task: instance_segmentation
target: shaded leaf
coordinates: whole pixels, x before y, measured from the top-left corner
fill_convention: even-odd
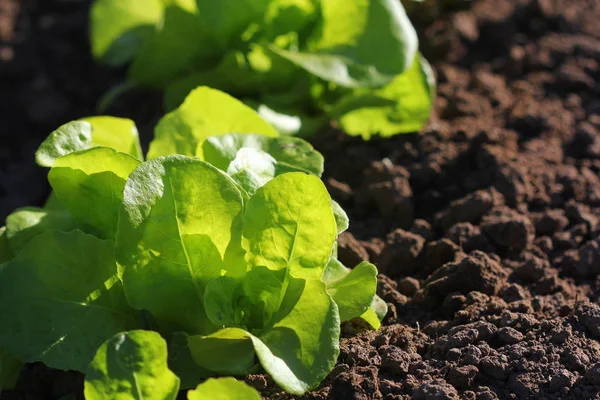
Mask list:
[[[213,34],[203,22],[199,15],[198,0],[170,0],[164,2],[164,11],[160,23],[155,25],[153,31],[138,50],[128,72],[129,79],[144,86],[156,88],[162,88],[179,75],[187,70],[192,64],[212,61],[219,58],[222,50]]]
[[[160,20],[164,11],[164,2],[160,0],[139,0],[133,1],[111,0],[94,0],[90,12],[90,33],[92,52],[94,57],[112,66],[120,66],[130,61],[153,31],[154,27]]]
[[[68,212],[62,211],[47,210],[34,207],[26,207],[15,211],[7,217],[6,237],[14,253],[18,254],[33,238],[50,230],[57,230],[67,232],[78,228],[79,226]]]
[[[6,228],[4,227],[0,227],[0,265],[14,258],[14,254],[12,250],[7,237]]]
[[[195,388],[202,380],[214,375],[213,373],[197,365],[193,360],[188,344],[188,335],[183,332],[175,332],[172,336],[168,346],[168,362],[169,368],[181,379],[180,390]]]
[[[0,319],[3,327],[0,331],[0,347],[9,351],[12,356],[27,362],[41,361],[51,368],[85,371],[97,348],[108,338],[119,332],[137,328],[139,324],[136,315],[126,302],[114,259],[112,242],[101,240],[78,231],[68,233],[53,231],[35,237],[17,257],[10,262],[0,271]]]
[[[212,334],[204,336],[197,335],[188,337],[188,342],[192,357],[196,364],[202,367],[215,372],[223,374],[242,375],[248,374],[256,362],[254,348],[248,332],[239,328],[224,328]]]
[[[176,400],[180,385],[180,379],[167,367],[167,345],[163,338],[156,332],[141,330],[136,330],[117,334],[102,344],[97,351],[86,372],[84,392],[86,400],[118,399],[123,400]]]
[[[20,361],[10,356],[0,349],[0,393],[4,390],[8,390],[13,389],[18,379],[20,373],[24,364]]]

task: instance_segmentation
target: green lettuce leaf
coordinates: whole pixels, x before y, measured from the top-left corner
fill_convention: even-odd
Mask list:
[[[253,134],[234,134],[230,134],[210,137],[203,143],[202,152],[205,160],[223,171],[227,171],[229,166],[238,156],[238,152],[242,149],[257,149],[269,154],[276,162],[276,175],[286,172],[301,171],[321,176],[323,170],[324,160],[322,155],[309,143],[299,138],[289,137],[270,137]]]
[[[180,385],[180,379],[167,367],[167,345],[163,338],[156,332],[140,330],[121,332],[109,339],[100,346],[86,372],[84,391],[86,400],[118,399],[123,400],[176,400]]]
[[[79,228],[79,226],[68,212],[63,211],[47,210],[34,207],[26,207],[15,211],[7,217],[6,224],[6,238],[14,254],[18,254],[33,238],[50,230],[57,230],[67,232]]]
[[[115,237],[118,217],[123,198],[123,191],[127,177],[141,162],[128,154],[118,152],[112,149],[103,147],[97,147],[76,152],[56,159],[47,177],[54,192],[63,206],[80,222],[96,229],[102,237],[111,239]]]
[[[315,0],[279,0],[275,1],[271,1],[264,17],[261,28],[264,32],[264,36],[272,39],[291,32],[298,33],[305,31],[307,27],[311,27],[312,24],[316,22],[318,15],[318,5],[319,1]]]
[[[340,99],[328,113],[332,118],[337,120],[341,128],[350,135],[362,135],[366,140],[374,135],[380,135],[386,137],[400,133],[415,132],[420,130],[428,120],[434,100],[435,84],[431,69],[422,56],[417,56],[411,68],[404,73],[399,75],[386,86],[378,89],[357,89]]]
[[[251,148],[243,148],[238,151],[235,159],[229,165],[226,172],[233,179],[251,196],[261,187],[274,177],[276,173],[276,160],[270,155],[264,151]]]
[[[153,31],[139,48],[128,72],[129,79],[138,84],[154,88],[161,88],[196,63],[212,63],[218,60],[223,50],[219,45],[214,35],[203,22],[199,15],[198,0],[170,0],[162,2],[165,4],[164,13],[159,23],[155,25]]]
[[[90,117],[77,121],[73,121],[63,125],[49,135],[42,143],[36,153],[36,162],[42,167],[51,167],[56,159],[71,153],[100,146],[110,147],[118,151],[132,155],[138,159],[143,160],[137,129],[132,121],[128,119],[109,117]]]
[[[258,91],[264,79],[253,67],[249,55],[239,50],[230,50],[224,54],[218,64],[210,68],[204,68],[186,74],[175,79],[165,88],[164,99],[164,106],[165,110],[171,111],[181,106],[187,96],[197,87],[206,86],[237,96],[254,93]]]
[[[321,0],[321,17],[317,35],[309,44],[307,51],[293,51],[271,46],[271,50],[320,78],[349,88],[382,86],[388,83],[397,75],[403,72],[411,66],[418,47],[417,35],[408,18],[401,3],[395,0],[359,0],[351,2],[336,0]]]
[[[261,400],[261,397],[257,391],[248,385],[233,378],[212,378],[201,384],[194,390],[188,392],[187,397],[188,400]]]
[[[340,311],[340,317],[343,322],[357,317],[361,318],[371,325],[374,329],[378,329],[381,325],[381,321],[387,313],[387,304],[376,295],[377,283],[377,271],[374,265],[367,262],[362,262],[352,270],[348,269],[340,262],[336,258],[332,257],[329,261],[321,279],[326,283],[328,292],[333,298],[337,305]]]
[[[140,0],[134,1],[112,0],[97,0],[91,5],[90,16],[90,33],[92,52],[93,56],[111,66],[120,66],[130,61],[138,51],[140,47],[153,31],[154,27],[160,20],[164,11],[164,0]]]
[[[337,234],[339,235],[348,229],[349,225],[349,219],[346,213],[342,207],[335,201],[331,199],[331,205],[334,215],[336,223],[337,230]]]
[[[108,338],[119,332],[138,328],[139,322],[135,313],[126,302],[121,282],[118,278],[112,242],[101,240],[78,231],[68,233],[52,231],[35,237],[21,252],[0,271],[0,319],[3,327],[0,331],[0,345],[14,357],[27,362],[41,361],[51,368],[85,371],[97,348]]]
[[[250,334],[245,330],[240,328],[224,328],[212,334],[204,336],[197,335],[188,337],[188,342],[192,357],[195,363],[200,366],[207,369],[221,374],[240,375],[244,375],[249,373],[256,363],[255,353],[252,341],[248,339]]]
[[[242,245],[247,252],[246,259],[251,265],[264,266],[273,270],[288,269],[295,277],[311,277],[319,279],[329,259],[337,234],[336,222],[330,204],[331,199],[324,185],[318,177],[301,173],[288,173],[276,177],[261,188],[248,201],[244,212]]]
[[[216,65],[206,68],[201,68],[181,76],[174,80],[165,88],[164,100],[165,110],[173,110],[181,104],[189,93],[199,86],[208,86],[228,93],[242,99],[254,97],[259,93],[284,91],[288,93],[291,87],[299,84],[298,80],[300,76],[305,77],[307,74],[293,64],[275,54],[264,45],[257,43],[250,43],[248,49],[228,49]],[[306,91],[306,85],[302,84],[302,90]]]
[[[377,270],[374,265],[364,261],[351,270],[347,270],[338,260],[332,258],[329,263],[322,278],[327,286],[327,290],[338,306],[341,320],[346,321],[359,317],[367,311],[371,305],[377,288]]]
[[[155,139],[150,143],[149,159],[174,154],[203,157],[202,147],[203,143],[208,137],[235,132],[240,133],[256,133],[268,136],[278,136],[277,132],[252,109],[227,94],[205,87],[200,87],[191,92],[182,105],[177,109],[163,117],[155,128]]]
[[[207,317],[203,305],[205,284],[212,278],[220,275],[225,268],[233,268],[235,261],[228,260],[239,256],[239,215],[242,210],[242,196],[233,181],[218,169],[200,160],[181,156],[171,156],[159,158],[143,164],[131,174],[124,191],[124,199],[118,231],[116,250],[118,262],[125,268],[123,280],[128,300],[134,308],[148,310],[155,316],[162,332],[210,333],[216,329]]]
[[[92,125],[92,142],[94,146],[108,147],[123,153],[129,154],[141,161],[144,159],[139,139],[139,134],[137,128],[132,120],[124,118],[119,118],[108,116],[97,116],[95,117],[88,117],[81,120],[88,122]]]
[[[260,335],[260,339],[252,338],[256,352],[262,366],[273,378],[276,383],[291,394],[302,394],[318,386],[334,367],[339,353],[340,318],[336,304],[327,293],[324,282],[310,279],[306,280],[291,278],[282,305],[273,318],[275,324]]]
[[[63,125],[49,135],[41,144],[36,153],[36,161],[40,166],[47,167],[51,167],[56,159],[62,156],[78,151],[88,149],[92,147],[92,126],[89,122],[83,121],[73,121]]]
[[[220,0],[216,2],[212,0],[197,0],[198,13],[203,22],[215,38],[222,48],[230,48],[232,44],[246,29],[249,24],[255,22],[260,22],[268,6],[273,0]]]
[[[244,373],[250,365],[251,355],[249,345],[251,344],[262,366],[272,377],[276,383],[290,393],[300,395],[316,387],[327,375],[335,365],[339,352],[340,321],[337,306],[328,294],[324,283],[318,280],[291,278],[280,307],[273,317],[273,322],[260,333],[254,334],[240,328],[228,328],[209,336],[191,336],[188,340],[192,356],[196,362],[209,369],[227,367],[234,369],[228,373]],[[230,360],[228,365],[222,365],[229,354],[229,345],[232,340],[235,344],[235,349],[240,349],[240,354],[245,354],[238,364]],[[217,344],[220,335],[224,336],[222,345]]]
[[[388,311],[388,307],[386,303],[379,296],[375,295],[372,302],[370,307],[360,318],[364,320],[372,326],[376,330],[381,327],[381,323],[386,315]]]
[[[179,377],[181,382],[180,387],[181,390],[190,389],[195,387],[203,380],[211,376],[214,376],[214,372],[209,371],[201,367],[194,362],[188,344],[188,335],[183,332],[177,332],[172,335],[168,345],[168,364],[170,369]]]

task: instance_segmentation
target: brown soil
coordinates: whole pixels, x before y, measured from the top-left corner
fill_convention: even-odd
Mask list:
[[[435,114],[423,133],[367,142],[336,133],[314,140],[326,158],[326,184],[351,217],[351,229],[340,238],[340,261],[352,266],[364,258],[376,263],[381,271],[379,294],[391,307],[380,332],[369,331],[359,323],[345,323],[339,364],[320,388],[302,398],[344,400],[391,399],[600,399],[600,30],[600,0],[478,0],[467,10],[446,15],[423,29],[423,49],[438,74],[439,83]],[[27,40],[13,48],[15,60],[24,52],[22,64],[1,65],[14,73],[1,81],[21,103],[2,97],[2,148],[0,152],[0,214],[5,215],[13,206],[38,202],[45,192],[39,172],[13,177],[15,169],[32,163],[30,154],[36,143],[59,123],[91,113],[98,94],[121,75],[92,66],[84,40],[86,1],[41,1],[19,15],[24,31],[43,22],[45,15],[59,16],[53,36],[33,29],[30,34],[52,48]],[[52,399],[82,390],[80,377],[51,371],[33,364],[22,375],[17,390],[1,399]],[[141,110],[138,103],[117,105],[117,114],[132,115],[143,127],[153,125],[155,102]],[[262,374],[246,378],[267,399],[291,399]],[[44,70],[47,103],[40,103],[33,83]],[[51,111],[60,96],[67,102],[62,111]],[[25,141],[7,147],[3,144],[9,135]],[[4,32],[4,19],[0,10],[0,33]],[[47,120],[35,120],[36,113],[46,114]]]

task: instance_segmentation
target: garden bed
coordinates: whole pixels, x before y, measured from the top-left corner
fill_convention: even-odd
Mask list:
[[[375,333],[357,324],[344,324],[339,364],[319,389],[303,397],[309,399],[397,399],[594,398],[600,396],[600,170],[600,25],[600,1],[480,0],[465,11],[445,15],[422,29],[422,47],[438,76],[438,96],[433,117],[423,133],[367,142],[335,132],[311,140],[326,158],[325,181],[332,195],[348,212],[352,225],[340,239],[339,260],[349,266],[366,259],[376,263],[381,273],[379,294],[391,307],[381,330]],[[121,80],[122,72],[97,68],[88,52],[85,25],[88,1],[4,1],[0,21],[3,93],[0,113],[3,123],[0,154],[0,217],[4,218],[14,207],[40,203],[47,193],[43,169],[34,167],[30,156],[41,140],[61,123],[93,113],[95,102],[104,89]],[[38,364],[25,367],[15,391],[3,393],[1,399],[58,399],[66,394],[81,394],[81,375],[51,371]],[[133,93],[119,100],[110,113],[135,119],[146,142],[151,136],[149,129],[161,114],[159,95]],[[292,399],[262,374],[246,379],[268,399]]]

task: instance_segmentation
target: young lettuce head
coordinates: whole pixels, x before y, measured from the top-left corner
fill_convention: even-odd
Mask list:
[[[23,208],[10,215],[0,236],[0,317],[4,323],[0,335],[0,382],[5,388],[13,385],[22,362],[42,362],[53,368],[86,372],[85,391],[88,400],[107,397],[117,386],[135,398],[134,390],[154,394],[148,398],[172,398],[179,388],[189,389],[213,375],[245,375],[263,367],[284,390],[297,395],[317,387],[335,365],[339,352],[340,322],[360,317],[377,329],[385,312],[385,303],[375,296],[377,269],[366,261],[350,271],[335,259],[337,235],[348,227],[347,217],[339,205],[333,202],[320,178],[324,158],[302,139],[278,136],[256,113],[231,97],[211,89],[198,88],[180,108],[160,120],[148,160],[144,162],[133,122],[110,117],[89,118],[64,125],[47,137],[35,156],[39,164],[50,168],[48,176],[53,192],[44,208]],[[216,98],[231,111],[234,121],[202,110]],[[237,392],[255,395],[233,381]],[[137,359],[126,372],[123,365]]]
[[[166,109],[175,109],[193,88],[207,84],[243,100],[258,110],[283,133],[307,135],[311,134],[329,120],[334,120],[346,133],[368,137],[378,134],[386,136],[419,130],[428,119],[433,100],[435,83],[429,66],[418,52],[418,38],[399,0],[371,0],[351,1],[323,0],[145,0],[95,0],[90,11],[92,53],[95,58],[111,66],[129,65],[127,86],[136,85],[164,90]]]

